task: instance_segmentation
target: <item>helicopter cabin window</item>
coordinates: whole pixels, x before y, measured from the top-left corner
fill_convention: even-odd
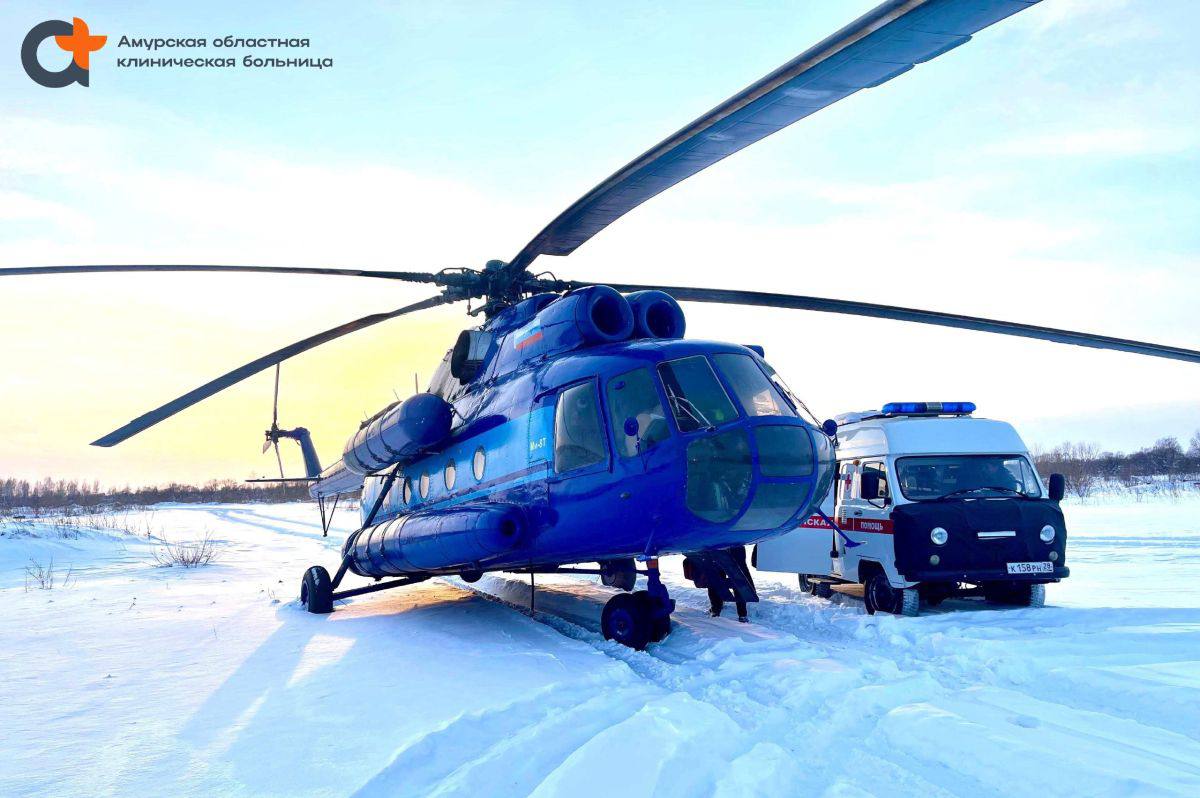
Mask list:
[[[411,504],[412,500],[412,481],[410,477],[406,477],[403,482],[402,495],[402,500],[405,505]]]
[[[473,457],[472,466],[473,476],[477,482],[482,481],[484,475],[486,462],[486,454],[484,448],[481,446],[476,449]]]
[[[428,497],[430,486],[430,478],[428,473],[422,473],[419,479],[419,493],[421,498],[424,499]]]
[[[596,391],[592,383],[588,382],[566,389],[559,395],[555,420],[555,471],[561,473],[599,463],[606,459],[604,435],[601,425]]]
[[[670,435],[664,411],[650,372],[643,367],[617,376],[608,382],[607,396],[610,421],[618,451],[622,457],[630,457],[649,450]]]
[[[680,431],[685,433],[717,426],[737,417],[737,412],[706,358],[702,356],[693,356],[660,363],[658,369],[671,410]]]
[[[444,483],[447,490],[451,490],[454,488],[456,480],[456,463],[451,459],[446,465],[444,471]]]
[[[795,416],[796,414],[783,398],[776,388],[750,356],[741,354],[717,354],[712,357],[722,374],[737,396],[748,416]]]

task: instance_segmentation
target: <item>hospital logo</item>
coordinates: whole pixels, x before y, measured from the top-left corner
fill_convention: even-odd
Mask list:
[[[81,18],[74,18],[72,24],[59,20],[48,20],[37,25],[26,35],[21,48],[22,64],[29,77],[40,85],[51,88],[60,88],[76,83],[85,86],[89,86],[89,72],[90,54],[103,47],[108,37],[91,35],[87,25]],[[53,37],[56,47],[72,55],[65,67],[56,71],[45,68],[38,60],[38,48],[45,40]]]

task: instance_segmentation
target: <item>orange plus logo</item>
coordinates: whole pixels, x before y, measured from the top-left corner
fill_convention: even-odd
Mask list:
[[[56,20],[48,20],[37,25],[25,36],[21,52],[23,66],[30,78],[44,87],[59,88],[76,83],[85,86],[89,86],[90,54],[104,46],[108,36],[91,34],[87,24],[81,18],[74,18],[72,23]],[[71,53],[71,59],[63,69],[56,71],[47,70],[38,60],[38,47],[47,39],[52,37],[59,49]]]

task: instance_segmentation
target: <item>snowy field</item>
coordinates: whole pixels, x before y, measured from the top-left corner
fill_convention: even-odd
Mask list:
[[[141,536],[101,530],[64,538],[45,527],[0,526],[0,796],[138,795],[587,796],[1115,796],[1200,795],[1200,496],[1135,504],[1104,498],[1068,507],[1070,580],[1049,588],[1047,609],[995,610],[970,601],[950,602],[918,618],[869,617],[853,599],[822,600],[799,593],[792,578],[759,574],[763,603],[751,605],[752,625],[706,617],[703,593],[683,586],[677,558],[665,564],[679,606],[673,635],[642,654],[605,642],[597,630],[607,591],[586,577],[539,580],[536,619],[516,606],[528,602],[527,582],[489,576],[472,588],[451,578],[353,599],[329,616],[308,616],[293,601],[303,568],[315,562],[334,568],[343,531],[323,541],[312,505],[161,506],[139,518]],[[205,568],[158,567],[147,528],[172,540],[215,539],[220,558]],[[51,590],[27,584],[30,559],[72,576]]]

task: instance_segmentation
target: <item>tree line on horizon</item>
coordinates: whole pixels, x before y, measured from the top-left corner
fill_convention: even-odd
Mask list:
[[[98,481],[87,481],[47,478],[36,481],[12,478],[0,478],[0,511],[58,509],[67,507],[90,508],[118,508],[142,506],[167,502],[190,503],[235,503],[256,502],[273,503],[309,500],[308,485],[304,483],[250,483],[233,480],[213,480],[200,485],[173,483],[153,486],[102,488]]]
[[[1040,474],[1045,477],[1052,473],[1062,473],[1066,478],[1068,494],[1085,498],[1107,483],[1130,489],[1141,486],[1173,489],[1200,486],[1200,429],[1191,438],[1186,449],[1176,437],[1161,437],[1151,446],[1129,453],[1103,451],[1095,444],[1079,442],[1065,442],[1047,451],[1034,448],[1032,454]]]
[[[250,483],[233,480],[213,480],[200,485],[173,483],[154,486],[104,488],[97,482],[48,478],[36,481],[13,478],[0,478],[0,510],[116,507],[135,507],[167,502],[192,503],[234,503],[253,502],[274,503],[309,500],[308,485],[304,483]],[[1105,483],[1129,487],[1156,482],[1174,488],[1194,482],[1200,486],[1200,431],[1196,431],[1185,448],[1176,437],[1159,438],[1154,445],[1129,453],[1102,451],[1095,443],[1065,442],[1049,450],[1033,449],[1032,455],[1040,473],[1047,478],[1052,472],[1065,474],[1069,494],[1085,498]]]

